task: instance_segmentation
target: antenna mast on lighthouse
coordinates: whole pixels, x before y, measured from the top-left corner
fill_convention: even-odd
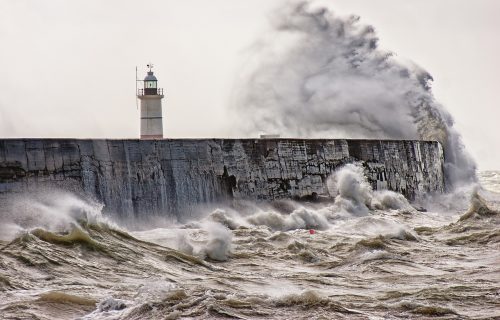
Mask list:
[[[135,80],[136,102],[135,100],[136,104],[136,109],[138,109],[138,82],[142,80],[139,80],[138,77],[138,69],[136,65],[135,70],[135,78],[136,82]]]

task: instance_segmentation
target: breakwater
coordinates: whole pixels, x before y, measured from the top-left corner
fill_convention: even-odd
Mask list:
[[[235,199],[264,200],[287,199],[311,199],[330,196],[327,184],[328,176],[343,164],[359,161],[363,163],[367,177],[374,189],[388,189],[402,193],[411,200],[423,193],[444,192],[443,153],[440,143],[429,141],[290,139],[174,139],[152,140],[14,139],[1,139],[0,144],[0,195],[7,197],[11,194],[46,188],[61,188],[81,191],[105,204],[105,211],[128,216],[143,214],[174,215],[182,214],[203,203],[213,203]]]

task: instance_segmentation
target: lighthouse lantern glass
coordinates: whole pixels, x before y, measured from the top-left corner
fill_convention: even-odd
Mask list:
[[[157,88],[157,81],[145,81],[145,88]]]

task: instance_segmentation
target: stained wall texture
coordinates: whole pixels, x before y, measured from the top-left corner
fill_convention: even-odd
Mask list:
[[[0,193],[5,197],[11,194],[50,187],[79,189],[104,203],[106,211],[126,216],[145,214],[168,215],[187,215],[191,209],[202,203],[213,203],[235,199],[263,200],[286,199],[307,199],[324,196],[328,197],[327,179],[342,164],[361,161],[373,189],[389,189],[403,193],[407,198],[412,199],[423,193],[444,191],[443,152],[440,143],[425,141],[333,140],[277,139],[177,139],[153,140],[86,140],[64,139],[2,139],[0,143]]]

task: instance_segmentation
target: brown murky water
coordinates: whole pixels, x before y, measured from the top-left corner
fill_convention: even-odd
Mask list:
[[[64,193],[40,201],[25,197],[21,205],[4,207],[0,237],[0,319],[209,319],[230,318],[253,319],[359,319],[434,318],[451,319],[500,317],[500,193],[500,173],[489,172],[480,175],[485,187],[478,195],[469,190],[421,202],[428,212],[417,211],[397,195],[364,191],[362,178],[359,189],[339,195],[333,203],[311,204],[286,202],[267,207],[246,203],[208,212],[194,221],[147,228],[119,227],[120,221],[101,218],[99,206]]]

